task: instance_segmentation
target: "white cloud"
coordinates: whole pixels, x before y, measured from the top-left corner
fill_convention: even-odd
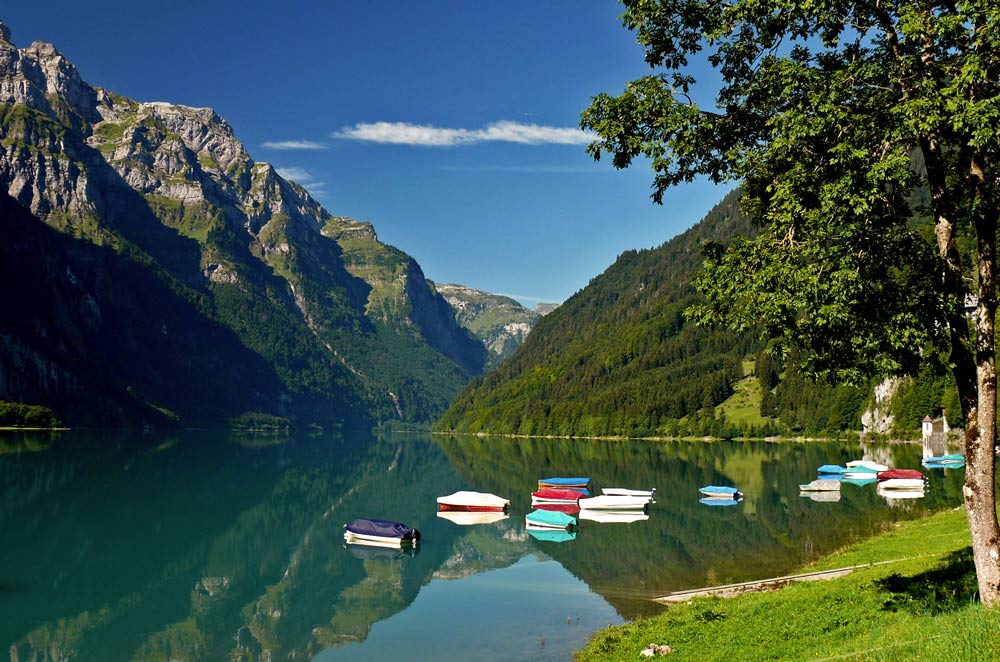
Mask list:
[[[322,143],[308,140],[288,140],[286,141],[270,141],[262,143],[263,147],[271,149],[284,150],[323,150],[328,149],[328,146]]]
[[[508,142],[533,145],[542,144],[587,144],[596,138],[595,134],[574,128],[553,127],[534,124],[527,124],[505,120],[492,123],[477,130],[445,128],[396,122],[359,123],[331,134],[332,138],[392,144],[401,144],[419,146],[445,147],[486,142]]]
[[[297,167],[288,167],[286,168],[275,168],[276,172],[284,179],[292,180],[300,184],[304,185],[309,182],[313,181],[313,175],[303,168]]]

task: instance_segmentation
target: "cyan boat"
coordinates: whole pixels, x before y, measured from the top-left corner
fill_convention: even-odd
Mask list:
[[[946,455],[930,457],[922,460],[922,464],[927,465],[952,465],[965,464],[966,458],[960,454],[946,454]]]
[[[576,518],[563,512],[546,510],[536,510],[529,513],[525,516],[526,524],[529,529],[534,528],[538,528],[560,530],[565,530],[578,524]]]
[[[736,487],[710,485],[700,488],[699,492],[708,497],[728,497],[734,499],[742,495]]]
[[[845,467],[837,465],[826,464],[819,467],[818,472],[819,474],[832,475],[839,475],[844,473],[848,470]]]

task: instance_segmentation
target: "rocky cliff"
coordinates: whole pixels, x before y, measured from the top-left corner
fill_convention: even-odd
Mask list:
[[[60,384],[92,382],[93,371],[107,372],[96,407],[135,420],[134,405],[147,412],[166,412],[183,421],[208,421],[254,411],[305,420],[428,420],[441,412],[463,383],[482,369],[486,352],[457,322],[411,257],[378,241],[369,226],[331,215],[300,186],[281,177],[270,164],[254,161],[226,121],[210,109],[135,101],[83,82],[75,67],[51,44],[39,43],[19,49],[10,42],[10,31],[0,23],[0,192],[17,204],[5,204],[4,231],[22,236],[19,281],[30,270],[64,292],[64,301],[35,281],[23,309],[4,309],[0,330],[7,340],[0,349],[0,399],[27,399],[80,413],[79,387],[55,396],[51,386],[55,374]],[[109,337],[128,338],[126,346],[101,348]],[[174,338],[184,334],[185,342],[162,346],[161,337]],[[166,367],[175,382],[147,372]],[[192,395],[191,390],[211,383],[215,392]],[[355,250],[359,227],[365,238],[364,251]],[[71,253],[65,274],[56,265]],[[59,348],[72,347],[75,364]],[[65,339],[62,345],[44,341],[47,337]],[[132,291],[143,280],[145,293]]]
[[[494,366],[512,354],[524,341],[531,329],[541,319],[542,315],[523,306],[515,300],[509,297],[493,294],[456,284],[436,284],[437,290],[453,308],[456,321],[479,338],[490,353],[490,365]]]

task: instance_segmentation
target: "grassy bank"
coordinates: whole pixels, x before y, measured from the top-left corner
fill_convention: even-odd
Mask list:
[[[808,571],[875,563],[841,578],[826,581],[794,583],[774,591],[746,594],[733,598],[702,598],[670,607],[664,614],[596,633],[588,647],[577,654],[577,661],[598,662],[642,659],[638,653],[652,643],[669,645],[674,651],[662,658],[672,662],[721,660],[732,661],[783,660],[822,661],[845,660],[1000,660],[1000,610],[986,614],[975,600],[976,585],[964,509],[902,524],[891,531],[860,543],[804,569]]]

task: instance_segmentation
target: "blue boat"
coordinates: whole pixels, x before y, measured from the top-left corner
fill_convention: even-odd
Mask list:
[[[358,518],[343,527],[347,530],[344,535],[346,543],[396,547],[415,544],[420,540],[420,532],[416,529],[401,523],[378,519]]]
[[[727,497],[731,499],[735,499],[742,495],[736,487],[710,485],[700,488],[699,492],[708,497]]]
[[[589,477],[552,477],[538,480],[538,489],[550,488],[573,489],[580,491],[585,491],[589,485],[590,481]]]
[[[845,467],[837,465],[826,464],[819,467],[817,472],[820,474],[839,475],[844,473],[848,470]]]
[[[525,517],[526,524],[529,529],[536,528],[559,530],[565,530],[576,525],[577,521],[575,517],[559,511],[541,510],[536,510],[527,514]]]

